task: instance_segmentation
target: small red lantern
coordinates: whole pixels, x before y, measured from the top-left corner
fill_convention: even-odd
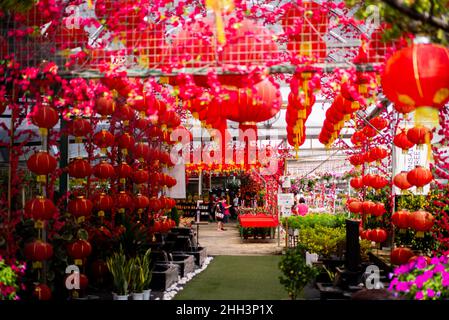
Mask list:
[[[362,131],[355,131],[351,138],[351,141],[354,145],[359,146],[367,142],[368,138]]]
[[[157,198],[156,197],[152,197],[149,201],[149,207],[151,211],[156,212],[154,211],[159,211],[162,207],[161,201]]]
[[[93,139],[94,144],[98,147],[101,148],[103,153],[105,153],[106,149],[107,148],[113,146],[115,140],[113,134],[108,131],[104,129],[94,134]]]
[[[25,204],[25,214],[29,216],[35,220],[50,220],[57,211],[56,207],[52,201],[42,196],[37,196],[36,198],[29,201]]]
[[[133,150],[135,158],[139,159],[140,162],[144,161],[148,159],[151,153],[151,149],[148,144],[148,143],[143,142],[139,142],[134,146],[134,150]]]
[[[368,215],[372,213],[376,204],[374,202],[370,201],[363,201],[362,204],[362,213]]]
[[[360,238],[363,240],[369,240],[368,237],[369,230],[362,230],[360,233]]]
[[[377,134],[377,133],[376,129],[369,125],[366,125],[362,130],[362,131],[368,138],[372,138],[376,136]]]
[[[360,201],[354,200],[356,201],[352,201],[348,204],[348,208],[350,212],[355,214],[362,213],[363,209],[363,203]]]
[[[419,146],[426,144],[430,144],[431,139],[432,140],[433,136],[432,132],[426,127],[421,125],[418,125],[409,129],[407,132],[407,137],[409,141]]]
[[[92,172],[92,169],[90,164],[88,161],[81,158],[77,158],[75,159],[69,163],[68,168],[69,175],[75,178],[80,179],[90,176]]]
[[[92,130],[92,128],[88,120],[87,119],[79,118],[75,118],[70,124],[70,133],[77,138],[84,137],[88,135]]]
[[[127,193],[124,191],[120,191],[116,198],[116,202],[115,200],[116,205],[119,210],[119,211],[123,213],[126,210],[124,209],[129,209],[133,207],[133,200],[131,196]]]
[[[355,166],[359,166],[363,164],[364,160],[362,156],[359,154],[353,154],[355,155],[351,155],[349,158],[350,163]]]
[[[387,127],[388,125],[388,120],[384,118],[379,116],[380,117],[376,117],[370,120],[369,122],[373,127],[379,131],[381,131]]]
[[[393,181],[394,185],[400,189],[401,189],[401,192],[408,189],[412,187],[412,185],[408,182],[407,177],[407,173],[406,171],[402,171],[402,172],[394,176]]]
[[[387,237],[387,233],[384,229],[378,228],[375,229],[370,231],[369,234],[369,240],[373,241],[377,243],[382,243],[386,241]]]
[[[132,177],[133,182],[136,184],[140,184],[147,183],[149,179],[149,172],[146,170],[139,169],[139,170],[133,172]]]
[[[407,154],[409,149],[413,147],[415,144],[408,139],[407,134],[405,131],[402,131],[402,132],[398,134],[394,137],[393,142],[395,145],[396,146],[402,149],[404,154]]]
[[[396,248],[391,251],[390,259],[392,264],[395,265],[402,265],[407,263],[414,254],[412,250],[408,248],[398,247],[400,248]]]
[[[369,158],[374,160],[375,161],[380,161],[388,156],[388,152],[385,148],[379,147],[373,147],[369,152]]]
[[[145,209],[149,207],[150,202],[149,198],[139,193],[134,198],[135,207],[138,209],[138,213],[140,213]]]
[[[135,143],[135,142],[134,138],[128,133],[126,132],[116,138],[118,147],[122,149],[124,155],[127,155],[129,149],[132,149]]]
[[[57,166],[57,162],[55,158],[45,151],[39,151],[34,154],[28,159],[27,164],[29,170],[37,175],[41,176],[45,176],[51,173],[55,170]]]
[[[82,196],[79,196],[75,199],[73,199],[68,202],[68,212],[77,218],[84,217],[82,218],[87,217],[91,215],[93,208],[93,204],[91,200],[87,199]]]
[[[24,248],[24,253],[26,258],[32,261],[42,261],[50,259],[53,255],[53,248],[51,244],[44,242],[40,240],[36,240],[36,241],[26,244]]]
[[[428,212],[423,210],[419,210],[410,214],[409,221],[410,227],[416,231],[417,231],[416,236],[419,237],[423,237],[425,232],[427,232],[431,230],[434,224],[435,219],[433,215],[432,214]]]
[[[31,118],[34,125],[38,126],[40,130],[42,135],[45,136],[48,134],[48,129],[52,128],[57,124],[59,120],[59,116],[57,110],[51,106],[45,105],[35,106],[32,113]]]
[[[379,217],[385,214],[386,212],[385,205],[382,203],[378,203],[380,202],[376,203],[372,210],[371,214],[377,217]]]
[[[104,212],[112,209],[114,205],[114,201],[112,197],[111,196],[104,193],[99,193],[101,194],[96,195],[93,201],[95,208],[100,211],[98,212],[99,216],[104,216]]]
[[[371,187],[371,183],[373,178],[374,178],[374,175],[372,174],[367,174],[362,177],[363,186],[364,185],[366,187]]]
[[[124,105],[117,108],[114,113],[114,117],[122,121],[125,126],[129,125],[129,122],[133,120],[135,118],[135,114],[134,109],[127,105]]]
[[[116,106],[115,100],[109,95],[105,95],[96,99],[95,108],[96,112],[104,117],[111,115],[114,113]]]
[[[121,182],[125,182],[122,180],[128,178],[133,174],[133,170],[131,166],[127,163],[125,162],[121,162],[116,168],[115,166],[115,171],[118,178],[121,179]]]
[[[371,186],[372,187],[377,190],[383,189],[385,187],[389,184],[389,182],[385,177],[377,175],[375,175],[371,178],[370,182]]]
[[[397,227],[402,230],[403,229],[407,229],[410,225],[410,212],[406,210],[399,210],[392,214],[391,219],[392,223]]]
[[[417,187],[418,192],[422,191],[422,188],[433,180],[433,176],[430,170],[422,167],[423,166],[416,166],[415,169],[411,170],[407,175],[407,179],[410,184]]]
[[[46,301],[50,300],[52,296],[51,289],[45,284],[37,284],[34,288],[33,292],[33,296],[40,301]]]
[[[363,188],[364,184],[363,183],[363,179],[360,177],[355,177],[351,179],[350,182],[351,187],[355,189],[359,189]]]
[[[88,241],[80,239],[70,243],[67,247],[67,252],[69,256],[73,258],[76,265],[81,265],[83,264],[83,260],[89,256],[91,254],[92,250],[91,244]]]
[[[102,161],[94,167],[94,174],[97,178],[102,179],[109,179],[114,177],[115,175],[115,171],[113,166],[104,160]]]

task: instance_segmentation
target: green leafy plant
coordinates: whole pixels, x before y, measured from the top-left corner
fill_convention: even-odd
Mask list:
[[[18,300],[19,298],[16,292],[20,289],[19,282],[19,277],[22,276],[25,270],[25,266],[20,264],[16,263],[12,265],[8,265],[4,259],[0,255],[0,300]]]
[[[150,288],[150,284],[152,279],[152,273],[151,254],[151,249],[148,249],[144,255],[142,256],[141,263],[141,267],[143,270],[143,279],[144,277],[143,289],[145,290]]]
[[[343,251],[345,246],[346,236],[346,232],[344,228],[335,228],[325,227],[317,225],[318,226],[304,228],[300,229],[298,239],[301,244],[305,247],[307,251],[311,252],[316,253],[323,258],[329,258],[333,255],[340,257],[343,255]]]
[[[114,289],[116,294],[120,295],[124,295],[128,294],[129,285],[131,280],[132,261],[128,260],[127,259],[122,248],[118,252],[114,252],[112,256],[108,258],[106,262],[109,270],[111,272],[113,279],[113,283]]]
[[[314,279],[318,274],[318,270],[315,268],[306,264],[305,255],[305,249],[302,245],[295,248],[287,250],[286,254],[282,258],[279,264],[279,267],[283,275],[279,277],[281,283],[285,288],[289,296],[292,300],[296,300],[303,290],[306,285]]]
[[[173,207],[170,212],[168,216],[170,216],[168,217],[175,221],[177,227],[179,224],[180,220],[180,216],[178,212],[178,209],[175,207]]]
[[[288,223],[288,228],[299,229],[308,228],[312,228],[316,226],[335,227],[343,227],[346,218],[344,214],[336,214],[316,213],[312,213],[304,216],[291,216],[287,218],[282,218],[282,223],[285,227]]]

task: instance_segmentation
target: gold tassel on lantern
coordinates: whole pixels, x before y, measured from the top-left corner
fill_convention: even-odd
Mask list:
[[[44,137],[48,136],[48,129],[46,128],[39,128],[39,132],[42,137]]]

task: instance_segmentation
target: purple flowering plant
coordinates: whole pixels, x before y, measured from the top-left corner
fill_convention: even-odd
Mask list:
[[[441,300],[449,298],[449,261],[448,256],[433,257],[430,262],[424,257],[420,256],[416,260],[400,266],[396,268],[390,276],[391,280],[389,290],[397,297],[416,300]]]

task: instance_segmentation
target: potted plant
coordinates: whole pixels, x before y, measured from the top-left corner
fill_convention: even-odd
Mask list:
[[[318,273],[317,269],[312,266],[307,265],[305,257],[305,249],[302,245],[298,245],[296,248],[287,250],[286,254],[282,258],[279,264],[279,267],[283,275],[279,277],[281,283],[287,291],[289,296],[292,300],[296,300],[303,290],[306,285],[313,280],[314,280]]]
[[[107,259],[107,264],[108,268],[112,275],[113,279],[113,284],[114,288],[113,297],[114,300],[128,300],[128,292],[130,272],[130,264],[127,260],[125,254],[121,248],[119,252],[115,252],[112,256]]]
[[[136,256],[138,257],[130,259],[129,263],[129,267],[131,271],[130,280],[130,288],[132,300],[144,300],[144,295],[143,290],[145,282],[144,273],[142,266],[142,260],[140,256]]]
[[[144,284],[143,285],[143,300],[150,300],[151,296],[151,292],[150,285],[152,278],[151,255],[151,249],[148,249],[143,256],[141,260],[142,264],[141,266],[143,271]]]

